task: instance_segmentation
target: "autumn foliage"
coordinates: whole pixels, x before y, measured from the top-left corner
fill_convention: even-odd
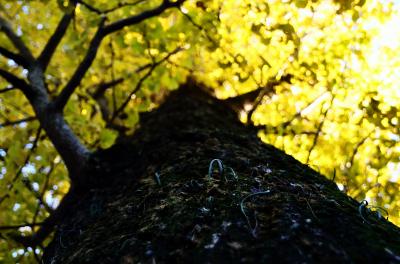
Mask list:
[[[42,63],[44,85],[50,102],[61,108],[63,116],[76,136],[88,150],[111,147],[119,134],[132,134],[139,122],[139,114],[156,108],[168,92],[175,89],[189,77],[212,88],[217,98],[223,99],[238,96],[255,90],[260,92],[254,99],[235,108],[241,121],[258,128],[260,139],[283,150],[336,182],[340,189],[359,201],[365,200],[383,215],[396,224],[400,224],[400,198],[398,194],[400,179],[399,81],[400,77],[399,38],[400,30],[398,26],[400,6],[396,1],[334,1],[302,0],[270,1],[260,0],[146,1],[86,0],[66,1],[32,0],[6,1],[0,3],[0,222],[1,232],[12,229],[29,236],[56,207],[71,185],[62,157],[53,146],[37,117],[27,87],[30,61],[38,61]],[[0,240],[0,261],[14,262],[23,257],[27,262],[42,252],[40,248],[24,248],[10,240]],[[18,41],[23,42],[30,54],[17,45]]]

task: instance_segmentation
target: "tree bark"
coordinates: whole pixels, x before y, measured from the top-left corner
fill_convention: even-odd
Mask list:
[[[45,131],[55,148],[62,158],[68,170],[72,185],[79,183],[84,183],[83,177],[81,177],[86,168],[86,165],[89,154],[89,150],[81,143],[69,126],[64,118],[62,111],[57,111],[54,106],[54,104],[50,99],[45,87],[46,87],[44,80],[44,73],[41,68],[41,66],[35,63],[30,68],[28,78],[31,86],[29,90],[24,93],[30,102],[40,123],[41,126]]]
[[[141,115],[141,126],[132,137],[121,139],[110,149],[97,151],[90,159],[91,169],[87,176],[95,181],[89,191],[71,194],[76,199],[62,219],[58,219],[57,230],[52,241],[45,251],[44,263],[202,263],[207,262],[216,263],[227,262],[260,263],[278,261],[283,263],[344,262],[367,262],[390,263],[400,262],[400,229],[388,221],[338,190],[335,183],[272,146],[264,144],[257,138],[256,131],[246,127],[238,121],[236,115],[226,105],[188,84],[175,92],[155,111]],[[215,159],[213,166],[210,170],[210,162]]]

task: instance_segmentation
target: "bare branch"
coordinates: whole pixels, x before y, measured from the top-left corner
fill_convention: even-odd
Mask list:
[[[3,47],[0,47],[0,54],[1,54],[5,57],[12,60],[19,65],[24,67],[25,68],[29,67],[27,62],[21,55],[10,51]]]
[[[61,41],[73,17],[73,12],[70,13],[67,13],[63,16],[58,25],[55,31],[48,41],[45,47],[41,53],[38,58],[38,60],[41,64],[44,73],[58,45]]]
[[[15,34],[7,20],[0,16],[0,31],[3,31],[14,45],[19,51],[25,60],[27,60],[30,64],[34,62],[35,60],[32,54],[25,44],[17,34]]]
[[[27,82],[22,79],[19,78],[13,74],[5,70],[1,69],[0,70],[0,76],[2,77],[8,82],[15,87],[17,87],[22,90],[25,94],[27,94],[31,95],[32,92],[31,87]]]

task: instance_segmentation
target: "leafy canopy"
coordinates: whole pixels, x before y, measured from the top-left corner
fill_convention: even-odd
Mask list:
[[[131,27],[126,27],[106,37],[100,47],[94,62],[66,106],[64,113],[68,122],[81,141],[91,149],[106,148],[112,145],[118,133],[132,133],[138,121],[139,112],[148,111],[156,107],[167,92],[178,87],[188,76],[192,76],[214,89],[217,96],[223,98],[235,96],[263,87],[269,91],[254,105],[245,105],[239,114],[243,122],[250,122],[259,127],[261,139],[278,147],[336,181],[340,189],[360,201],[364,199],[387,210],[391,221],[400,224],[400,198],[398,194],[400,179],[399,155],[400,151],[399,111],[400,91],[397,86],[400,75],[400,60],[396,51],[400,48],[399,33],[400,5],[394,1],[352,1],[284,0],[280,1],[250,0],[235,1],[219,0],[188,1],[178,9],[171,9],[158,16]],[[37,228],[23,225],[42,222],[56,206],[70,186],[62,161],[41,129],[28,100],[4,79],[0,80],[0,226],[21,225],[20,232],[29,234]],[[48,66],[45,77],[50,96],[56,96],[67,82],[87,52],[89,42],[102,18],[113,21],[148,10],[158,5],[160,1],[137,1],[91,0],[79,1],[75,8],[67,1],[21,0],[0,2],[0,14],[10,22],[13,29],[32,51],[34,56],[38,56],[57,26],[64,13],[74,12],[74,18]],[[9,240],[0,240],[0,262],[31,261],[41,249],[23,248]],[[0,56],[0,68],[26,79],[27,71],[5,56]],[[0,34],[0,47],[15,52],[15,48],[5,34]],[[279,81],[291,75],[290,82]],[[279,83],[271,89],[271,82]]]

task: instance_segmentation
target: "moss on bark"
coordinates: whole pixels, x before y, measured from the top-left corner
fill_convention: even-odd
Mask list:
[[[400,231],[398,227],[370,212],[354,200],[339,191],[335,184],[276,148],[262,143],[256,136],[256,132],[242,125],[227,107],[199,90],[191,87],[184,87],[170,95],[166,102],[157,110],[142,116],[140,129],[131,137],[122,139],[110,149],[98,151],[92,158],[93,168],[88,174],[94,179],[92,188],[84,193],[79,193],[79,202],[72,207],[68,216],[60,222],[53,241],[45,252],[45,263],[140,263],[192,262],[196,263],[213,262],[257,262],[278,261],[283,263],[318,262],[400,262]],[[223,162],[224,171],[213,170],[212,175],[208,175],[210,162],[213,158]]]

